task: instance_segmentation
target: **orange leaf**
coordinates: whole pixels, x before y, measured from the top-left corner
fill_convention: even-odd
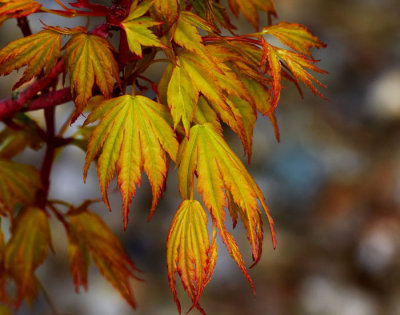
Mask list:
[[[16,18],[29,15],[37,11],[42,6],[39,2],[31,0],[0,0],[0,26],[6,19],[11,18]]]
[[[113,54],[113,48],[107,40],[97,35],[85,33],[79,33],[73,35],[66,45],[64,58],[66,59],[66,64],[70,74],[71,88],[71,92],[75,97],[76,110],[73,119],[74,121],[87,105],[89,99],[92,95],[92,90],[95,83],[99,88],[102,94],[107,98],[112,97],[114,82],[120,83],[118,66]]]
[[[19,39],[12,42],[0,50],[0,75],[6,75],[25,66],[27,66],[21,79],[14,85],[13,90],[34,77],[39,75],[43,71],[45,75],[49,74],[57,62],[60,55],[61,43],[61,34],[58,33],[51,30],[45,30],[35,34]]]
[[[137,279],[135,273],[137,269],[124,250],[119,240],[107,226],[101,218],[87,209],[87,204],[85,203],[76,209],[72,209],[68,214],[69,219],[68,232],[69,245],[68,248],[71,270],[75,283],[76,291],[79,292],[79,286],[83,286],[87,290],[88,269],[90,261],[89,253],[90,254],[102,275],[118,290],[123,298],[134,308],[136,304],[130,283],[131,278]]]
[[[195,200],[184,200],[179,207],[171,223],[167,243],[167,256],[168,276],[170,287],[177,305],[179,312],[181,311],[180,303],[177,296],[175,276],[178,271],[184,289],[188,292],[193,304],[188,313],[194,306],[202,310],[198,303],[204,288],[213,273],[217,257],[216,236],[214,228],[212,243],[210,245],[207,227],[207,216],[199,202]]]
[[[40,181],[39,172],[34,167],[10,161],[0,158],[0,213],[4,214],[9,213],[13,213],[14,208],[17,204],[22,203],[29,204],[33,201],[36,191],[41,186]]]
[[[244,265],[240,252],[232,235],[225,228],[225,216],[226,198],[223,190],[230,191],[235,202],[240,208],[241,216],[247,231],[247,235],[252,248],[253,259],[256,263],[260,258],[262,247],[262,223],[257,203],[258,198],[268,218],[273,244],[275,248],[275,232],[273,228],[273,222],[268,209],[264,201],[264,196],[240,160],[231,150],[221,136],[221,131],[215,130],[213,126],[208,124],[196,125],[191,128],[189,140],[185,138],[181,145],[177,162],[179,167],[178,174],[181,195],[185,200],[193,196],[194,174],[198,174],[197,188],[202,197],[206,207],[210,212],[215,223],[219,230],[221,237],[229,252],[251,284],[252,282]]]
[[[262,34],[269,34],[274,36],[280,40],[284,44],[296,51],[306,55],[311,56],[310,48],[322,48],[327,46],[320,39],[315,36],[304,26],[300,24],[294,23],[289,23],[284,21],[277,24],[263,28]]]
[[[51,248],[51,240],[49,222],[48,218],[45,212],[41,209],[33,207],[26,207],[18,216],[15,225],[13,229],[11,238],[6,246],[5,253],[5,267],[7,271],[15,280],[18,286],[16,302],[17,307],[21,302],[23,298],[31,299],[36,295],[37,285],[37,281],[34,275],[35,270],[40,266],[46,257],[48,249]]]

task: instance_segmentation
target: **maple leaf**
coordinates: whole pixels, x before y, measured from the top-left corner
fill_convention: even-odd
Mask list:
[[[77,118],[79,114],[83,111],[87,104],[89,99],[92,95],[92,90],[95,83],[99,88],[101,92],[106,98],[111,98],[113,91],[114,81],[120,84],[119,72],[117,63],[113,55],[113,48],[107,40],[97,35],[85,33],[79,33],[73,35],[66,45],[64,59],[65,57],[67,67],[70,73],[71,91],[75,97],[76,110],[74,115],[73,120]]]
[[[39,174],[37,170],[31,166],[26,165],[10,161],[0,158],[0,213],[4,214],[8,212],[12,213],[15,206],[19,203],[32,203],[36,192],[36,190],[41,187]]]
[[[180,67],[179,60],[177,64],[174,68],[168,85],[167,96],[167,101],[170,108],[172,117],[174,122],[174,127],[175,129],[181,120],[187,136],[189,134],[190,126],[194,115],[194,111],[199,97],[199,92],[192,81],[186,70],[181,65]]]
[[[228,101],[227,95],[231,94],[238,95],[251,101],[251,97],[237,78],[236,74],[223,63],[223,61],[213,56],[223,73],[213,71],[209,64],[203,58],[198,58],[196,54],[186,50],[179,51],[177,64],[182,66],[191,79],[194,86],[196,95],[201,92],[210,102],[213,108],[224,122],[230,126],[240,137],[245,147],[245,151],[249,151],[245,135],[243,123],[243,118],[237,108],[232,103]],[[192,101],[197,98],[186,98],[186,108],[193,108],[197,105]]]
[[[244,15],[250,22],[257,31],[259,28],[259,22],[258,9],[261,10],[266,11],[269,15],[273,16],[277,16],[274,5],[272,0],[228,0],[229,7],[236,17],[239,15],[240,10]]]
[[[88,270],[91,256],[94,262],[103,276],[118,290],[123,298],[134,308],[136,303],[133,294],[131,286],[129,282],[131,278],[137,279],[135,273],[137,269],[123,248],[119,240],[107,226],[100,217],[88,210],[88,203],[83,203],[80,207],[70,210],[67,215],[69,221],[67,230],[69,243],[68,248],[71,272],[75,283],[76,291],[79,292],[79,287],[82,286],[87,290]]]
[[[21,211],[17,218],[13,229],[11,238],[6,246],[5,253],[5,269],[15,280],[18,286],[16,302],[16,306],[20,304],[23,298],[31,299],[36,295],[37,287],[37,281],[34,275],[35,270],[40,266],[46,257],[48,249],[52,248],[49,221],[48,217],[42,209],[34,207],[27,207]]]
[[[43,71],[44,75],[47,75],[53,68],[55,66],[60,55],[61,43],[61,34],[58,33],[51,30],[44,30],[38,33],[16,40],[10,43],[0,50],[0,75],[6,75],[25,66],[27,66],[21,79],[14,85],[13,90],[34,77],[39,75]]]
[[[208,218],[201,205],[197,200],[184,200],[179,207],[171,223],[168,236],[167,247],[167,260],[169,284],[179,311],[181,313],[181,308],[175,287],[176,283],[175,276],[178,271],[184,288],[188,292],[193,304],[189,311],[195,306],[203,313],[204,313],[198,303],[204,288],[210,279],[215,267],[217,256],[217,249],[215,228],[213,228],[213,237],[210,245],[207,227]]]
[[[121,23],[122,27],[126,33],[129,49],[138,56],[142,57],[142,50],[141,46],[151,46],[163,48],[166,48],[161,42],[158,38],[149,28],[155,26],[162,24],[162,22],[158,22],[150,17],[142,16],[150,9],[153,4],[154,0],[148,0],[143,2],[137,6],[137,1],[133,2],[131,6],[129,14]]]
[[[275,232],[273,226],[273,221],[264,200],[264,196],[240,160],[231,150],[221,136],[221,130],[216,130],[210,123],[193,126],[190,131],[190,137],[182,142],[177,161],[180,193],[183,199],[190,199],[193,193],[194,181],[194,174],[198,174],[197,189],[202,196],[205,205],[210,212],[228,252],[236,262],[252,286],[252,282],[242,259],[240,252],[232,235],[225,228],[225,215],[226,199],[224,191],[228,191],[232,194],[234,202],[238,205],[244,225],[247,231],[247,236],[252,248],[252,255],[255,263],[259,260],[262,249],[262,222],[260,212],[257,205],[257,200],[260,202],[268,218],[273,244],[275,248]]]
[[[154,5],[153,7],[156,13],[156,15],[162,18],[167,21],[171,24],[175,22],[178,17],[179,11],[179,1],[177,0],[157,0],[159,1],[154,1]]]
[[[42,141],[39,136],[37,132],[37,125],[26,116],[25,115],[26,122],[22,124],[15,122],[19,129],[15,129],[7,127],[3,129],[0,133],[0,158],[6,159],[10,159],[16,155],[24,150],[28,146],[35,150],[39,150],[42,144]]]
[[[300,24],[294,23],[289,23],[284,21],[277,24],[263,28],[261,34],[269,34],[274,36],[280,40],[284,44],[296,51],[302,53],[311,57],[310,48],[314,47],[317,48],[322,48],[327,47],[319,38],[315,36],[304,26]]]
[[[93,132],[89,141],[84,170],[85,179],[90,164],[102,147],[102,151],[99,155],[97,166],[100,186],[105,204],[110,209],[107,194],[107,187],[116,170],[119,187],[123,198],[124,228],[126,228],[128,221],[129,206],[136,191],[136,187],[141,181],[141,172],[143,167],[150,181],[153,195],[153,199],[150,218],[155,208],[167,175],[168,163],[165,151],[174,160],[176,159],[178,144],[174,131],[172,130],[170,114],[164,106],[146,97],[138,95],[134,96],[125,95],[120,97],[106,100],[91,113],[85,123],[86,124],[93,122],[98,119],[102,119]]]
[[[328,73],[314,65],[318,60],[313,59],[303,54],[276,47],[267,43],[262,37],[261,40],[264,50],[261,62],[262,65],[266,59],[267,60],[270,68],[270,72],[273,79],[273,91],[272,110],[276,107],[280,98],[281,86],[282,66],[281,61],[285,62],[290,72],[294,77],[296,83],[300,80],[311,90],[314,95],[318,95],[325,99],[325,98],[316,88],[313,83],[313,82],[321,86],[326,88],[326,86],[313,77],[307,70],[311,70],[318,73],[324,74]]]
[[[26,16],[31,14],[35,12],[40,9],[42,5],[39,2],[31,0],[0,0],[0,27],[4,21],[9,18],[16,18]]]
[[[218,66],[205,47],[202,42],[202,38],[198,32],[197,27],[207,31],[208,32],[216,33],[219,32],[214,26],[190,11],[181,11],[173,34],[173,38],[176,43],[181,46],[203,58],[208,62],[210,66],[214,67],[214,71],[221,72]]]

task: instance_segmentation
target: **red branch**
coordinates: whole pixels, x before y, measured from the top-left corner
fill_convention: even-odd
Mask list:
[[[69,100],[67,95],[65,95],[66,92],[61,93],[63,90],[50,93],[44,96],[38,98],[32,101],[32,100],[39,92],[45,88],[62,72],[64,67],[64,62],[62,58],[46,77],[41,78],[36,81],[24,91],[20,93],[16,99],[10,98],[4,100],[0,102],[0,119],[9,114],[15,112],[22,110],[25,111],[28,109],[37,109],[56,105],[57,102],[56,97],[63,97],[63,99],[68,99],[65,102]],[[46,104],[40,105],[40,102],[45,102],[47,99],[53,105]],[[33,104],[34,108],[31,108]]]

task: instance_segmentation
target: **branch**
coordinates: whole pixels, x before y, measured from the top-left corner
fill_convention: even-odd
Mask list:
[[[31,108],[33,104],[34,106],[32,110],[56,105],[53,101],[52,105],[46,104],[42,104],[45,106],[40,106],[40,102],[38,105],[38,100],[42,97],[40,97],[33,101],[30,100],[37,95],[38,91],[39,92],[45,88],[62,72],[64,67],[64,62],[62,58],[46,77],[39,79],[26,89],[20,93],[18,95],[16,99],[14,97],[6,99],[0,102],[0,119],[11,113],[13,113],[21,110],[26,111],[26,108]],[[62,95],[54,94],[61,92],[59,91],[48,93],[46,98],[42,99],[41,102],[45,102],[46,100],[51,101],[50,94],[54,98],[55,96],[69,98],[63,93],[59,93]],[[63,101],[65,102],[69,100]]]
[[[32,35],[32,34],[27,17],[25,16],[21,17],[20,16],[17,20],[17,24],[19,28],[20,28],[22,32],[24,37],[26,37]]]

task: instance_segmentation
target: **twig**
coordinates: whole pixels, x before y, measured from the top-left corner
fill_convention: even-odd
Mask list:
[[[19,111],[24,107],[29,107],[30,100],[37,95],[38,92],[49,86],[52,81],[63,71],[64,67],[64,62],[62,58],[46,77],[38,79],[30,86],[22,92],[19,93],[16,99],[10,98],[0,102],[0,119],[1,119],[8,114]],[[44,107],[38,107],[35,109],[42,108]],[[39,106],[36,103],[35,106]]]

